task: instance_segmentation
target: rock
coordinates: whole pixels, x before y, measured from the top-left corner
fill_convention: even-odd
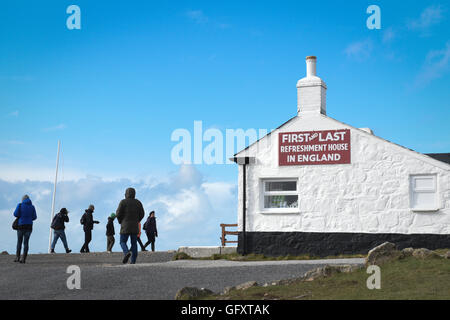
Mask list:
[[[8,252],[7,251],[3,251],[2,250],[1,255],[8,255]]]
[[[395,244],[388,242],[386,242],[374,248],[369,251],[365,261],[366,265],[380,265],[386,262],[396,260],[402,257],[401,251],[397,250]]]
[[[415,249],[412,254],[413,257],[420,259],[439,258],[440,258],[440,255],[433,251],[425,248],[418,248],[420,249]]]
[[[312,281],[318,278],[323,277],[327,277],[337,273],[349,273],[354,271],[360,268],[360,266],[354,265],[327,265],[322,267],[321,267],[311,270],[306,273],[305,274],[302,279],[305,281]]]
[[[230,293],[230,291],[235,290],[235,287],[233,286],[227,286],[226,288],[225,286],[223,293],[222,291],[222,295],[226,295]]]
[[[245,290],[251,287],[257,286],[258,285],[256,281],[250,281],[243,283],[236,286],[235,287],[236,290]]]
[[[414,249],[412,248],[405,248],[401,251],[402,253],[403,258],[409,257],[412,256]]]
[[[175,300],[190,300],[202,297],[213,294],[214,293],[210,290],[204,288],[188,287],[184,287],[177,292],[175,296]]]
[[[441,257],[448,259],[450,259],[450,251],[448,251]]]

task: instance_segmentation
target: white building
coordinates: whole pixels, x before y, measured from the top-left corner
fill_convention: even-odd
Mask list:
[[[450,167],[448,154],[421,154],[376,136],[370,129],[354,127],[326,116],[326,85],[316,74],[316,57],[306,57],[307,76],[297,82],[298,98],[298,114],[278,128],[237,154],[233,160],[239,164],[239,189],[238,210],[239,252],[273,255],[298,254],[306,253],[321,256],[364,252],[385,241],[395,242],[400,248],[409,247],[450,248]]]

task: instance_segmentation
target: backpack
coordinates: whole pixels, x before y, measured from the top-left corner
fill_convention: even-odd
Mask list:
[[[80,220],[80,222],[83,226],[84,225],[86,221],[85,215],[84,213]]]
[[[21,214],[21,204],[19,204],[19,217],[17,217],[14,221],[12,225],[12,229],[14,230],[18,230],[19,225],[18,225]]]
[[[55,215],[52,221],[51,226],[52,229],[55,229],[60,226],[60,217],[58,213],[57,215]]]

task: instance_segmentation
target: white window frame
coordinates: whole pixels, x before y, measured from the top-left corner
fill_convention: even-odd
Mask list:
[[[438,197],[439,195],[438,191],[437,174],[411,174],[409,177],[409,187],[410,205],[410,209],[415,212],[419,211],[423,212],[432,211],[438,211],[439,209],[438,207],[439,201]],[[430,193],[434,194],[434,203],[427,206],[414,206],[415,200],[415,195],[419,193]],[[433,178],[433,187],[429,188],[416,188],[416,180],[424,177]]]
[[[260,213],[266,214],[279,213],[281,214],[286,213],[299,213],[299,198],[298,183],[298,178],[260,178]],[[265,200],[265,196],[280,196],[283,195],[293,195],[297,196],[297,208],[264,208]],[[266,182],[296,182],[296,191],[265,191]]]

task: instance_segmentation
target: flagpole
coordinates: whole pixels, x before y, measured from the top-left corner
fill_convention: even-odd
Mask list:
[[[56,190],[57,182],[58,170],[59,164],[60,144],[61,144],[59,139],[58,142],[58,147],[56,165],[56,170],[55,175],[54,188],[52,200],[51,217],[50,224],[51,226],[52,221],[53,221],[55,206]],[[49,254],[51,251],[52,233],[53,235],[52,230],[50,226],[49,239],[49,243],[48,252]]]

